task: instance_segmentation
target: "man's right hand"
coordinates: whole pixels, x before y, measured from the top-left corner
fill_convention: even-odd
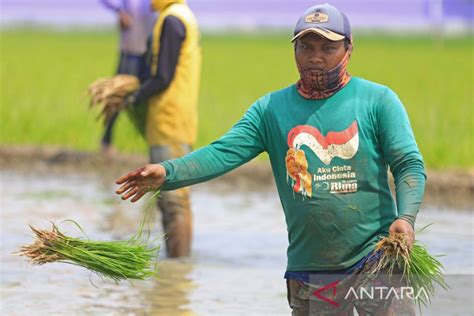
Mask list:
[[[121,30],[123,31],[129,29],[131,25],[133,22],[131,15],[124,11],[120,11],[118,15],[119,19],[119,25]]]
[[[166,170],[161,164],[148,164],[119,178],[115,183],[122,186],[116,191],[117,194],[122,195],[121,199],[126,200],[132,197],[131,202],[135,202],[148,192],[158,190],[164,182],[166,177]]]

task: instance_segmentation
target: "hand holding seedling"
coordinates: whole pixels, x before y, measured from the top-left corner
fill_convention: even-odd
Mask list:
[[[105,125],[109,122],[115,114],[122,110],[126,109],[130,105],[127,101],[127,97],[139,89],[140,85],[139,79],[137,77],[130,75],[120,74],[113,77],[99,79],[93,82],[88,88],[88,94],[90,98],[90,107],[99,108],[101,112],[98,118],[103,117]]]
[[[414,229],[413,228],[411,224],[407,221],[403,219],[396,219],[391,225],[389,229],[390,236],[396,233],[406,234],[407,238],[408,244],[409,249],[412,249],[415,237]]]
[[[158,164],[148,164],[119,178],[115,183],[122,186],[116,191],[117,194],[122,195],[122,199],[126,200],[132,197],[131,202],[136,202],[148,192],[153,191],[157,191],[165,181],[166,171],[162,165]]]

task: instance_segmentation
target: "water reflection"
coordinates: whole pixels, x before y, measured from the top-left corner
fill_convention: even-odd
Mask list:
[[[145,301],[149,302],[147,315],[174,315],[181,316],[196,315],[191,310],[189,294],[197,288],[196,284],[191,280],[190,275],[194,267],[191,264],[183,260],[165,260],[160,263],[159,268],[160,274],[159,279],[153,282],[153,286],[149,289],[143,290]]]

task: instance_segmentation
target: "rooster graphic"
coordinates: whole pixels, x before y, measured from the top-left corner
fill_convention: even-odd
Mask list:
[[[312,197],[312,176],[308,169],[308,163],[304,151],[300,149],[305,144],[325,165],[329,165],[334,157],[338,157],[344,159],[351,159],[356,154],[359,144],[358,126],[355,120],[347,129],[337,132],[331,131],[325,136],[315,127],[304,125],[297,126],[288,133],[288,144],[289,148],[285,160],[288,175],[294,181],[293,186],[294,192],[300,193],[307,197]]]

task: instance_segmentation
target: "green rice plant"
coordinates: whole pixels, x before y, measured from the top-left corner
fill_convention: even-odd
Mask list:
[[[412,287],[414,293],[421,293],[422,290],[427,295],[416,295],[415,300],[420,309],[422,303],[425,307],[429,303],[435,292],[435,283],[447,290],[450,286],[445,282],[443,273],[444,267],[435,257],[429,254],[425,246],[415,239],[412,249],[409,248],[409,239],[406,234],[396,233],[383,238],[376,244],[374,253],[380,252],[380,258],[373,271],[375,273],[385,270],[389,277],[393,276],[394,271],[400,271],[408,286]]]
[[[53,262],[63,262],[84,267],[102,278],[112,280],[117,283],[124,280],[144,280],[158,275],[157,258],[160,246],[151,246],[155,242],[150,240],[150,234],[143,233],[145,226],[149,219],[151,209],[154,204],[159,193],[158,190],[146,203],[144,214],[136,233],[129,240],[109,241],[97,241],[86,238],[69,237],[60,231],[58,226],[53,223],[51,230],[42,230],[29,225],[36,238],[32,244],[23,246],[17,254],[28,257],[31,264],[38,265]],[[85,234],[80,225],[74,221],[68,220],[73,223]]]

